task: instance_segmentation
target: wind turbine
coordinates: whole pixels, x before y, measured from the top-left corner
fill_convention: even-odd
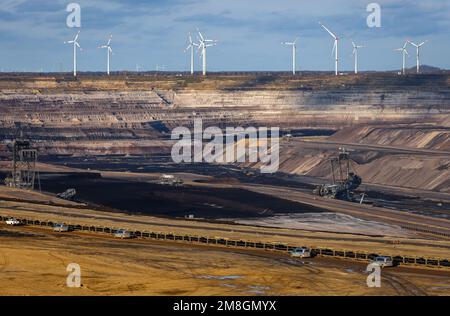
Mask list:
[[[293,41],[295,42],[282,42],[282,45],[287,45],[292,46],[292,72],[294,76],[296,73],[296,43],[298,40],[298,38],[297,38]]]
[[[402,70],[402,74],[405,75],[406,73],[406,55],[410,56],[409,55],[408,50],[407,52],[406,47],[408,43],[407,40],[402,48],[395,49],[397,50],[395,51],[400,51],[402,53],[403,59]]]
[[[165,65],[161,65],[157,64],[155,68],[157,72],[161,71],[165,71]]]
[[[407,42],[413,46],[416,47],[416,57],[417,68],[416,70],[418,75],[420,72],[420,48],[429,41],[427,40],[419,44],[414,43],[408,40]]]
[[[201,56],[203,60],[203,74],[205,77],[206,73],[206,48],[209,47],[215,46],[217,42],[218,41],[214,40],[205,39],[200,31],[198,30],[199,39],[198,50],[201,50]]]
[[[360,45],[356,45],[354,41],[352,41],[353,48],[353,52],[352,55],[354,56],[355,68],[355,74],[358,74],[358,51],[360,48],[364,48],[364,46]]]
[[[110,75],[110,54],[113,52],[111,46],[112,35],[111,34],[107,43],[107,44],[98,47],[104,49],[106,48],[107,50],[107,75]]]
[[[81,47],[77,41],[79,37],[80,31],[78,31],[78,32],[73,40],[71,41],[63,42],[66,44],[73,44],[73,75],[76,76],[77,76],[77,56],[76,52],[77,50],[77,46],[81,51]]]
[[[191,33],[189,31],[189,36],[188,34],[189,40],[189,44],[185,50],[186,53],[190,48],[191,54],[191,73],[193,76],[194,72],[194,47],[199,47],[199,44],[193,42]]]
[[[340,40],[338,36],[333,33],[325,26],[320,22],[319,23],[334,39],[333,53],[334,51],[335,53],[335,74],[337,77],[338,73],[339,54],[338,50],[339,46],[338,45]]]

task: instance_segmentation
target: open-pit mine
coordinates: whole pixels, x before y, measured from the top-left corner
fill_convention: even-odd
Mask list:
[[[450,72],[435,74],[398,76],[392,73],[371,73],[333,77],[318,73],[306,73],[300,76],[266,73],[211,74],[207,77],[189,76],[185,74],[116,74],[109,76],[82,73],[76,78],[59,75],[0,75],[0,219],[0,295],[109,295],[113,294],[158,295],[450,295]],[[194,130],[194,120],[201,120],[205,129],[209,127],[276,128],[280,129],[278,169],[276,173],[261,173],[262,161],[175,163],[172,157],[173,130],[178,127]],[[366,266],[379,255],[395,260],[395,266],[381,269],[382,288],[368,287]],[[69,263],[78,263],[82,271],[82,287],[66,287],[66,268]],[[314,254],[311,258],[297,258],[289,255],[299,247],[308,247]],[[54,232],[54,224],[66,224],[68,232]],[[7,226],[4,221],[17,218],[21,226]],[[133,239],[113,238],[126,230]],[[244,137],[240,141],[247,144],[251,139]]]

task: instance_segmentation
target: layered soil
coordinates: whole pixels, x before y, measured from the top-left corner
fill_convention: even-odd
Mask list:
[[[254,126],[281,127],[283,134],[290,133],[297,138],[317,136],[332,142],[326,146],[319,144],[314,148],[294,142],[281,147],[281,172],[318,177],[330,177],[327,159],[341,146],[355,144],[380,147],[359,147],[354,155],[355,167],[366,183],[450,192],[449,174],[450,80],[449,74],[398,77],[392,74],[373,74],[335,77],[309,74],[297,78],[275,74],[243,74],[213,75],[206,78],[183,76],[119,75],[108,78],[103,76],[83,75],[76,79],[60,76],[0,76],[0,157],[10,159],[11,141],[21,133],[32,140],[41,157],[52,155],[78,156],[133,155],[143,157],[163,157],[170,162],[170,152],[174,142],[170,140],[171,129],[180,126],[192,127],[194,118],[202,118],[204,127],[211,126]],[[423,149],[440,152],[440,156],[417,152],[401,153],[387,149]]]

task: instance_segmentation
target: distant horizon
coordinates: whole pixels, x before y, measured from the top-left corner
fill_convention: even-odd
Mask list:
[[[208,71],[209,74],[257,74],[261,73],[270,74],[281,74],[294,77],[305,73],[310,74],[318,73],[319,74],[327,74],[334,75],[334,71],[330,70],[297,70],[297,72],[294,76],[290,70],[248,70],[244,71],[238,70],[228,70],[226,71]],[[145,74],[181,74],[192,75],[188,70],[142,70],[138,71],[129,69],[124,70],[117,70],[111,71],[110,77],[111,75],[124,73]],[[427,69],[424,73],[416,74],[416,67],[406,68],[407,74],[408,75],[424,75],[450,72],[450,68],[448,69],[439,68],[434,66],[426,65],[421,65],[421,67]],[[351,70],[340,70],[339,73],[347,75],[356,75],[376,73],[379,74],[387,73],[392,74],[396,74],[402,70],[400,69],[384,70],[365,70],[361,71],[357,74],[354,73],[354,70],[350,69]],[[41,72],[37,71],[0,71],[0,74],[61,74],[72,75],[72,71],[68,70],[63,72],[57,71],[45,71]],[[96,71],[78,71],[77,75],[90,74],[104,75],[108,76],[105,71],[98,70]],[[198,76],[202,76],[201,70],[196,70],[194,75]],[[433,69],[430,73],[428,69]]]

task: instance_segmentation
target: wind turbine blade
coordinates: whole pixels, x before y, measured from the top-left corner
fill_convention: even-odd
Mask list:
[[[80,31],[78,31],[73,41],[77,41],[78,37],[79,37]]]
[[[202,34],[198,28],[197,29],[198,33],[202,41],[204,41],[204,38]]]
[[[423,42],[418,45],[420,47],[427,43],[429,41],[427,40]]]
[[[324,25],[320,22],[319,23],[333,38],[337,39],[337,36],[333,33]]]
[[[336,41],[335,41],[333,46],[332,53],[333,55],[336,49],[337,43]]]

